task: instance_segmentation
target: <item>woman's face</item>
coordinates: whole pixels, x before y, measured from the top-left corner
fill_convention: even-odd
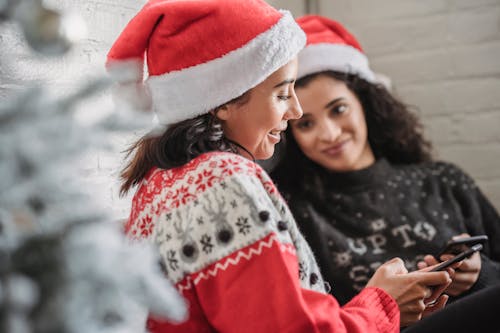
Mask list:
[[[374,163],[375,159],[367,138],[367,126],[361,103],[355,95],[347,87],[345,83],[321,74],[306,85],[308,86],[297,88],[297,95],[304,111],[303,118],[291,122],[292,133],[303,153],[310,159],[330,171],[342,172],[362,169]]]
[[[230,103],[218,109],[217,117],[222,120],[224,133],[227,138],[245,147],[257,159],[268,159],[273,155],[275,146],[280,140],[280,135],[287,127],[287,121],[291,119],[297,119],[303,114],[293,87],[297,73],[297,60],[294,59],[279,69],[257,86],[250,90],[249,100],[244,103]]]

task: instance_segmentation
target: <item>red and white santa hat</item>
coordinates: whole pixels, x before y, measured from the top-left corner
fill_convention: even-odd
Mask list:
[[[299,62],[298,79],[308,75],[329,70],[353,74],[355,74],[368,81],[374,83],[376,80],[374,72],[370,69],[368,60],[356,38],[343,26],[338,22],[325,17],[314,15],[307,15],[297,19],[300,26],[306,33],[307,37],[307,45],[299,54]]]
[[[107,57],[107,67],[110,72],[122,70],[122,64],[133,62],[137,67],[137,81],[142,82],[144,60],[146,60],[148,73],[147,83],[152,99],[153,107],[161,124],[167,125],[203,114],[239,96],[263,81],[271,74],[296,56],[306,43],[305,35],[289,12],[276,10],[262,0],[150,0],[129,23],[113,45]]]

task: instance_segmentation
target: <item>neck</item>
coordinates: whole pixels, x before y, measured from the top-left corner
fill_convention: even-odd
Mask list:
[[[240,144],[236,142],[229,139],[227,139],[230,143],[236,146],[237,148],[238,153],[244,157],[253,161],[254,162],[256,161],[254,156],[253,155],[250,151]]]
[[[239,148],[238,151],[239,154],[244,157],[255,162],[255,158],[254,157],[248,150]]]
[[[367,143],[360,158],[354,169],[350,171],[353,171],[365,169],[373,165],[376,161],[375,157],[371,148]]]

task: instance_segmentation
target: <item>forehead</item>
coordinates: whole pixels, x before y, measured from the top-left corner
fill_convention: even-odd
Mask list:
[[[333,78],[321,75],[315,78],[305,86],[297,86],[295,89],[300,102],[303,103],[308,103],[314,105],[325,102],[325,99],[329,101],[341,97],[350,97],[352,93],[343,81],[340,81]]]
[[[324,74],[321,74],[308,81],[306,85],[302,85],[296,86],[296,91],[302,91],[323,90],[340,90],[347,89],[346,84],[342,81]]]

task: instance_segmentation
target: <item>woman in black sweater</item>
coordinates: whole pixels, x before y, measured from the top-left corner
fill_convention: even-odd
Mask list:
[[[301,229],[316,255],[326,281],[335,282],[335,292],[339,302],[345,302],[362,289],[380,264],[397,255],[404,260],[408,270],[415,270],[436,262],[430,254],[436,254],[448,240],[457,236],[486,234],[490,238],[481,254],[477,253],[461,263],[447,292],[453,298],[459,298],[483,288],[500,282],[500,216],[469,176],[453,164],[434,161],[431,155],[431,144],[424,138],[420,121],[408,108],[377,82],[364,54],[354,37],[336,22],[317,16],[308,16],[297,20],[308,36],[308,45],[299,56],[299,72],[296,91],[305,116],[292,122],[286,133],[286,147],[282,158],[271,175],[287,201]]]

